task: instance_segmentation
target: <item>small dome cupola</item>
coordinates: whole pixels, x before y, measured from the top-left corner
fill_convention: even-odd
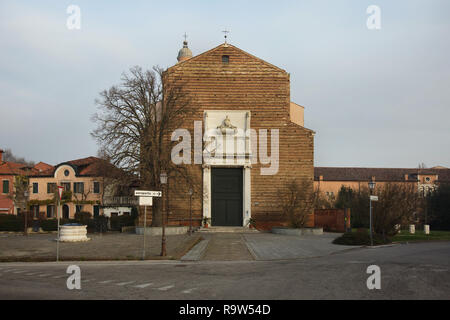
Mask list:
[[[179,50],[179,52],[177,58],[178,62],[184,61],[189,59],[192,58],[192,53],[190,49],[188,47],[188,42],[185,40],[183,43],[183,48]]]

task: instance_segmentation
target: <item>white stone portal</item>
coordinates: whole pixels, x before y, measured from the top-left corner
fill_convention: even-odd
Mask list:
[[[243,168],[243,210],[242,215],[243,226],[247,226],[251,215],[251,141],[249,133],[250,125],[250,111],[221,110],[204,111],[205,143],[203,173],[203,217],[208,218],[210,226],[212,221],[211,202],[212,195],[211,190],[211,167],[217,167],[222,168],[226,167],[235,168]]]

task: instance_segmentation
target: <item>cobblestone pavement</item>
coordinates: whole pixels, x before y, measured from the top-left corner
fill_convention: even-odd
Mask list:
[[[246,245],[244,234],[238,233],[217,233],[215,234],[209,234],[203,235],[203,238],[208,239],[209,237],[209,242],[203,255],[201,260],[222,261],[231,261],[254,260]]]
[[[322,235],[309,235],[297,236],[281,235],[269,233],[217,233],[202,233],[204,240],[197,244],[187,255],[182,257],[182,261],[197,261],[201,260],[210,261],[243,261],[258,260],[262,261],[273,260],[286,260],[293,259],[317,257],[331,254],[346,250],[358,248],[358,246],[351,246],[335,245],[331,242],[341,234],[335,233],[325,233]]]
[[[106,260],[110,259],[114,260],[119,259],[138,260],[142,259],[143,235],[120,233],[108,233],[103,235],[99,234],[87,234],[91,241],[72,243],[60,242],[60,260]],[[53,261],[56,257],[56,234],[31,234],[27,236],[16,234],[0,234],[0,260],[5,261],[29,260],[34,261]],[[166,236],[167,255],[174,259],[178,259],[188,251],[201,237],[195,234],[191,236],[186,235],[172,235]],[[146,258],[157,258],[161,251],[161,236],[146,236]]]

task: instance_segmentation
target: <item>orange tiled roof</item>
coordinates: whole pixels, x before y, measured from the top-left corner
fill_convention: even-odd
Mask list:
[[[408,175],[408,181],[412,182],[417,180],[417,174],[424,175],[438,175],[438,180],[441,182],[450,182],[450,169],[444,168],[426,168],[422,169],[414,168],[371,168],[349,167],[314,167],[314,178],[316,181],[320,180],[320,176],[322,176],[324,181],[367,181],[374,177],[376,181],[405,181],[405,175]]]
[[[38,170],[36,169],[28,166],[24,164],[16,163],[7,161],[3,161],[1,162],[0,163],[0,174],[3,175],[26,175],[31,173],[32,174]]]
[[[37,163],[34,167],[36,169],[40,171],[40,172],[43,171],[48,170],[53,168],[53,166],[43,162],[41,162]]]
[[[105,160],[96,157],[90,156],[92,157],[83,158],[64,162],[37,173],[33,174],[33,176],[53,176],[56,169],[58,167],[65,164],[71,165],[75,169],[77,176],[97,176],[101,174],[102,169],[105,164]],[[111,166],[111,169],[118,169],[110,164],[106,162],[106,165]]]

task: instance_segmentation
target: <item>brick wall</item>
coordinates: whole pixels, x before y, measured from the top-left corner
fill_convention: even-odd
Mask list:
[[[350,226],[350,209],[316,209],[314,212],[314,223],[315,227],[322,227],[326,231],[345,232]]]
[[[278,174],[270,176],[264,176],[260,174],[261,164],[253,164],[251,171],[251,206],[252,216],[256,221],[266,219],[266,215],[279,214],[277,191],[291,179],[307,179],[313,186],[313,156],[314,148],[312,131],[291,122],[289,117],[290,101],[290,77],[287,72],[257,58],[231,45],[226,46],[222,45],[195,57],[178,64],[168,69],[166,74],[168,82],[183,86],[184,91],[189,93],[194,102],[192,114],[185,118],[182,128],[188,129],[193,137],[194,121],[202,121],[204,110],[251,110],[251,129],[279,129],[280,139],[280,161]],[[169,220],[174,221],[178,219],[182,222],[189,214],[189,205],[188,186],[179,181],[174,181],[171,188],[169,204]],[[194,195],[192,203],[193,217],[200,220],[202,216],[202,165],[187,165],[186,167],[197,182],[199,188]],[[229,64],[222,64],[222,54],[230,57]],[[268,136],[268,149],[270,153],[270,130]]]

